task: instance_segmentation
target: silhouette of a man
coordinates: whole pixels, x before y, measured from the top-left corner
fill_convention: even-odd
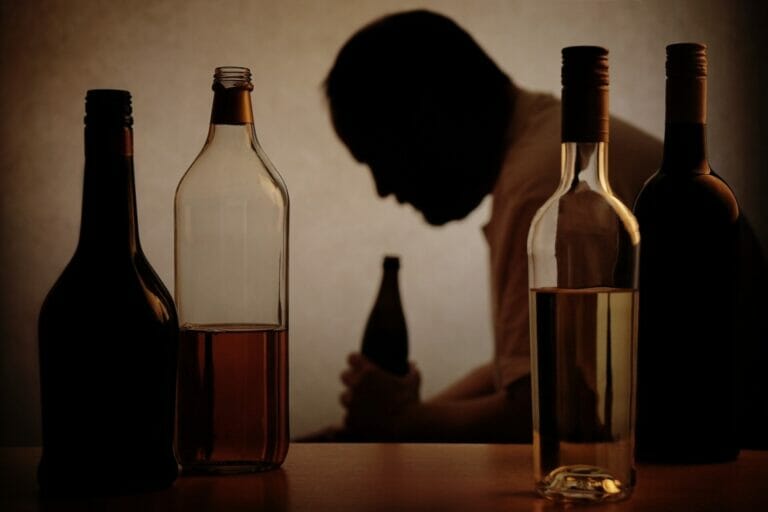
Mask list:
[[[558,186],[560,174],[560,101],[549,95],[528,91],[513,83],[462,27],[442,15],[422,10],[395,14],[376,21],[356,32],[340,51],[325,83],[334,128],[355,159],[369,166],[380,197],[391,195],[417,209],[429,224],[440,225],[466,217],[488,194],[492,196],[492,214],[484,230],[489,249],[495,345],[494,360],[470,373],[430,400],[421,400],[419,392],[420,375],[414,366],[404,378],[387,375],[359,354],[352,354],[342,380],[346,387],[341,399],[346,409],[345,428],[358,439],[528,442],[531,437],[531,405],[528,311],[527,234],[533,215]],[[611,119],[610,179],[615,192],[630,208],[644,181],[658,168],[663,148],[658,140],[617,119]]]

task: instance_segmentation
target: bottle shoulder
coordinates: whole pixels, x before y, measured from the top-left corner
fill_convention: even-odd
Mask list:
[[[179,181],[175,194],[176,202],[191,201],[199,199],[218,199],[223,200],[257,198],[265,198],[271,202],[287,206],[288,202],[287,190],[281,177],[273,167],[267,165],[254,153],[221,159],[203,152],[193,163]]]
[[[637,221],[627,206],[622,203],[620,199],[607,190],[598,190],[577,184],[569,188],[561,188],[544,203],[534,216],[529,234],[529,243],[535,243],[537,238],[550,238],[560,231],[566,230],[573,233],[580,231],[595,234],[603,232],[612,237],[618,226],[623,226],[624,230],[630,233],[633,240],[638,230]]]
[[[50,319],[64,320],[68,322],[87,321],[91,323],[107,323],[139,317],[144,321],[177,326],[178,322],[172,297],[145,257],[140,251],[135,254],[108,260],[78,250],[57,279],[45,298],[40,311],[40,322]]]
[[[713,171],[706,173],[671,173],[660,170],[647,181],[641,190],[635,203],[634,211],[639,218],[647,218],[659,215],[667,215],[686,216],[695,215],[712,220],[719,219],[734,224],[740,215],[740,208],[734,192],[725,181]]]

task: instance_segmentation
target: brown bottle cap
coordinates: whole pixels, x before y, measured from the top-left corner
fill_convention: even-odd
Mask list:
[[[608,71],[608,49],[596,46],[573,46],[562,50],[562,136],[563,142],[607,142],[609,122],[608,97],[609,76]]]
[[[707,76],[707,49],[706,45],[699,43],[688,42],[671,44],[666,47],[667,56],[666,65],[666,71],[667,77],[686,77],[695,78]]]
[[[674,123],[689,123],[704,124],[707,120],[707,107],[706,103],[707,89],[707,73],[708,69],[706,44],[692,42],[669,44],[666,49],[667,54],[666,65],[666,121]]]
[[[211,118],[211,124],[230,124],[234,125],[252,123],[253,119],[250,98],[250,92],[253,88],[250,69],[243,67],[231,67],[216,67],[212,88],[214,92],[213,108]]]

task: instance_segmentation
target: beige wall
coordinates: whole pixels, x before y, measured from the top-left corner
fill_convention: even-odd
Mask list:
[[[0,210],[0,445],[39,443],[36,319],[41,301],[72,253],[77,240],[82,182],[82,126],[84,93],[88,88],[127,88],[134,94],[136,175],[141,236],[145,252],[165,282],[172,290],[172,205],[175,186],[205,140],[210,106],[212,70],[217,65],[243,65],[253,69],[255,117],[260,140],[286,181],[292,199],[290,300],[291,412],[293,434],[300,434],[340,419],[338,376],[347,353],[356,348],[378,283],[382,253],[395,251],[402,255],[401,287],[412,339],[412,354],[424,374],[425,396],[492,356],[486,250],[479,228],[487,218],[487,202],[465,221],[439,229],[428,228],[410,208],[377,199],[366,169],[354,163],[331,131],[320,86],[338,48],[355,29],[379,15],[409,7],[430,6],[462,23],[521,86],[559,92],[560,47],[572,44],[600,44],[611,49],[612,111],[660,137],[663,131],[663,68],[665,44],[689,39],[710,44],[710,155],[713,166],[731,183],[768,246],[768,227],[761,204],[768,191],[765,164],[766,102],[760,94],[765,75],[750,68],[768,61],[752,30],[766,22],[765,9],[749,2],[711,1],[547,1],[455,0],[414,2],[371,0],[146,1],[142,2],[1,0],[0,5]]]

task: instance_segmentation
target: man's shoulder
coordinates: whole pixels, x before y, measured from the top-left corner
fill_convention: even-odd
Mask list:
[[[609,156],[610,160],[619,159],[624,160],[624,166],[631,161],[643,167],[658,168],[663,151],[663,143],[661,139],[631,123],[623,119],[612,117],[610,129],[610,149]]]
[[[611,147],[622,146],[635,146],[639,144],[643,146],[660,152],[663,146],[662,140],[654,135],[632,123],[620,117],[611,116],[610,124],[611,142]]]
[[[542,120],[552,120],[559,124],[560,118],[561,103],[559,99],[550,93],[519,88],[518,87],[513,116],[513,124],[517,124],[521,131],[540,128]]]
[[[509,144],[507,153],[505,157],[505,165],[518,161],[525,162],[529,164],[536,164],[536,161],[531,158],[531,154],[545,153],[553,151],[559,156],[560,132],[560,101],[551,94],[523,89],[519,89],[509,130]]]

